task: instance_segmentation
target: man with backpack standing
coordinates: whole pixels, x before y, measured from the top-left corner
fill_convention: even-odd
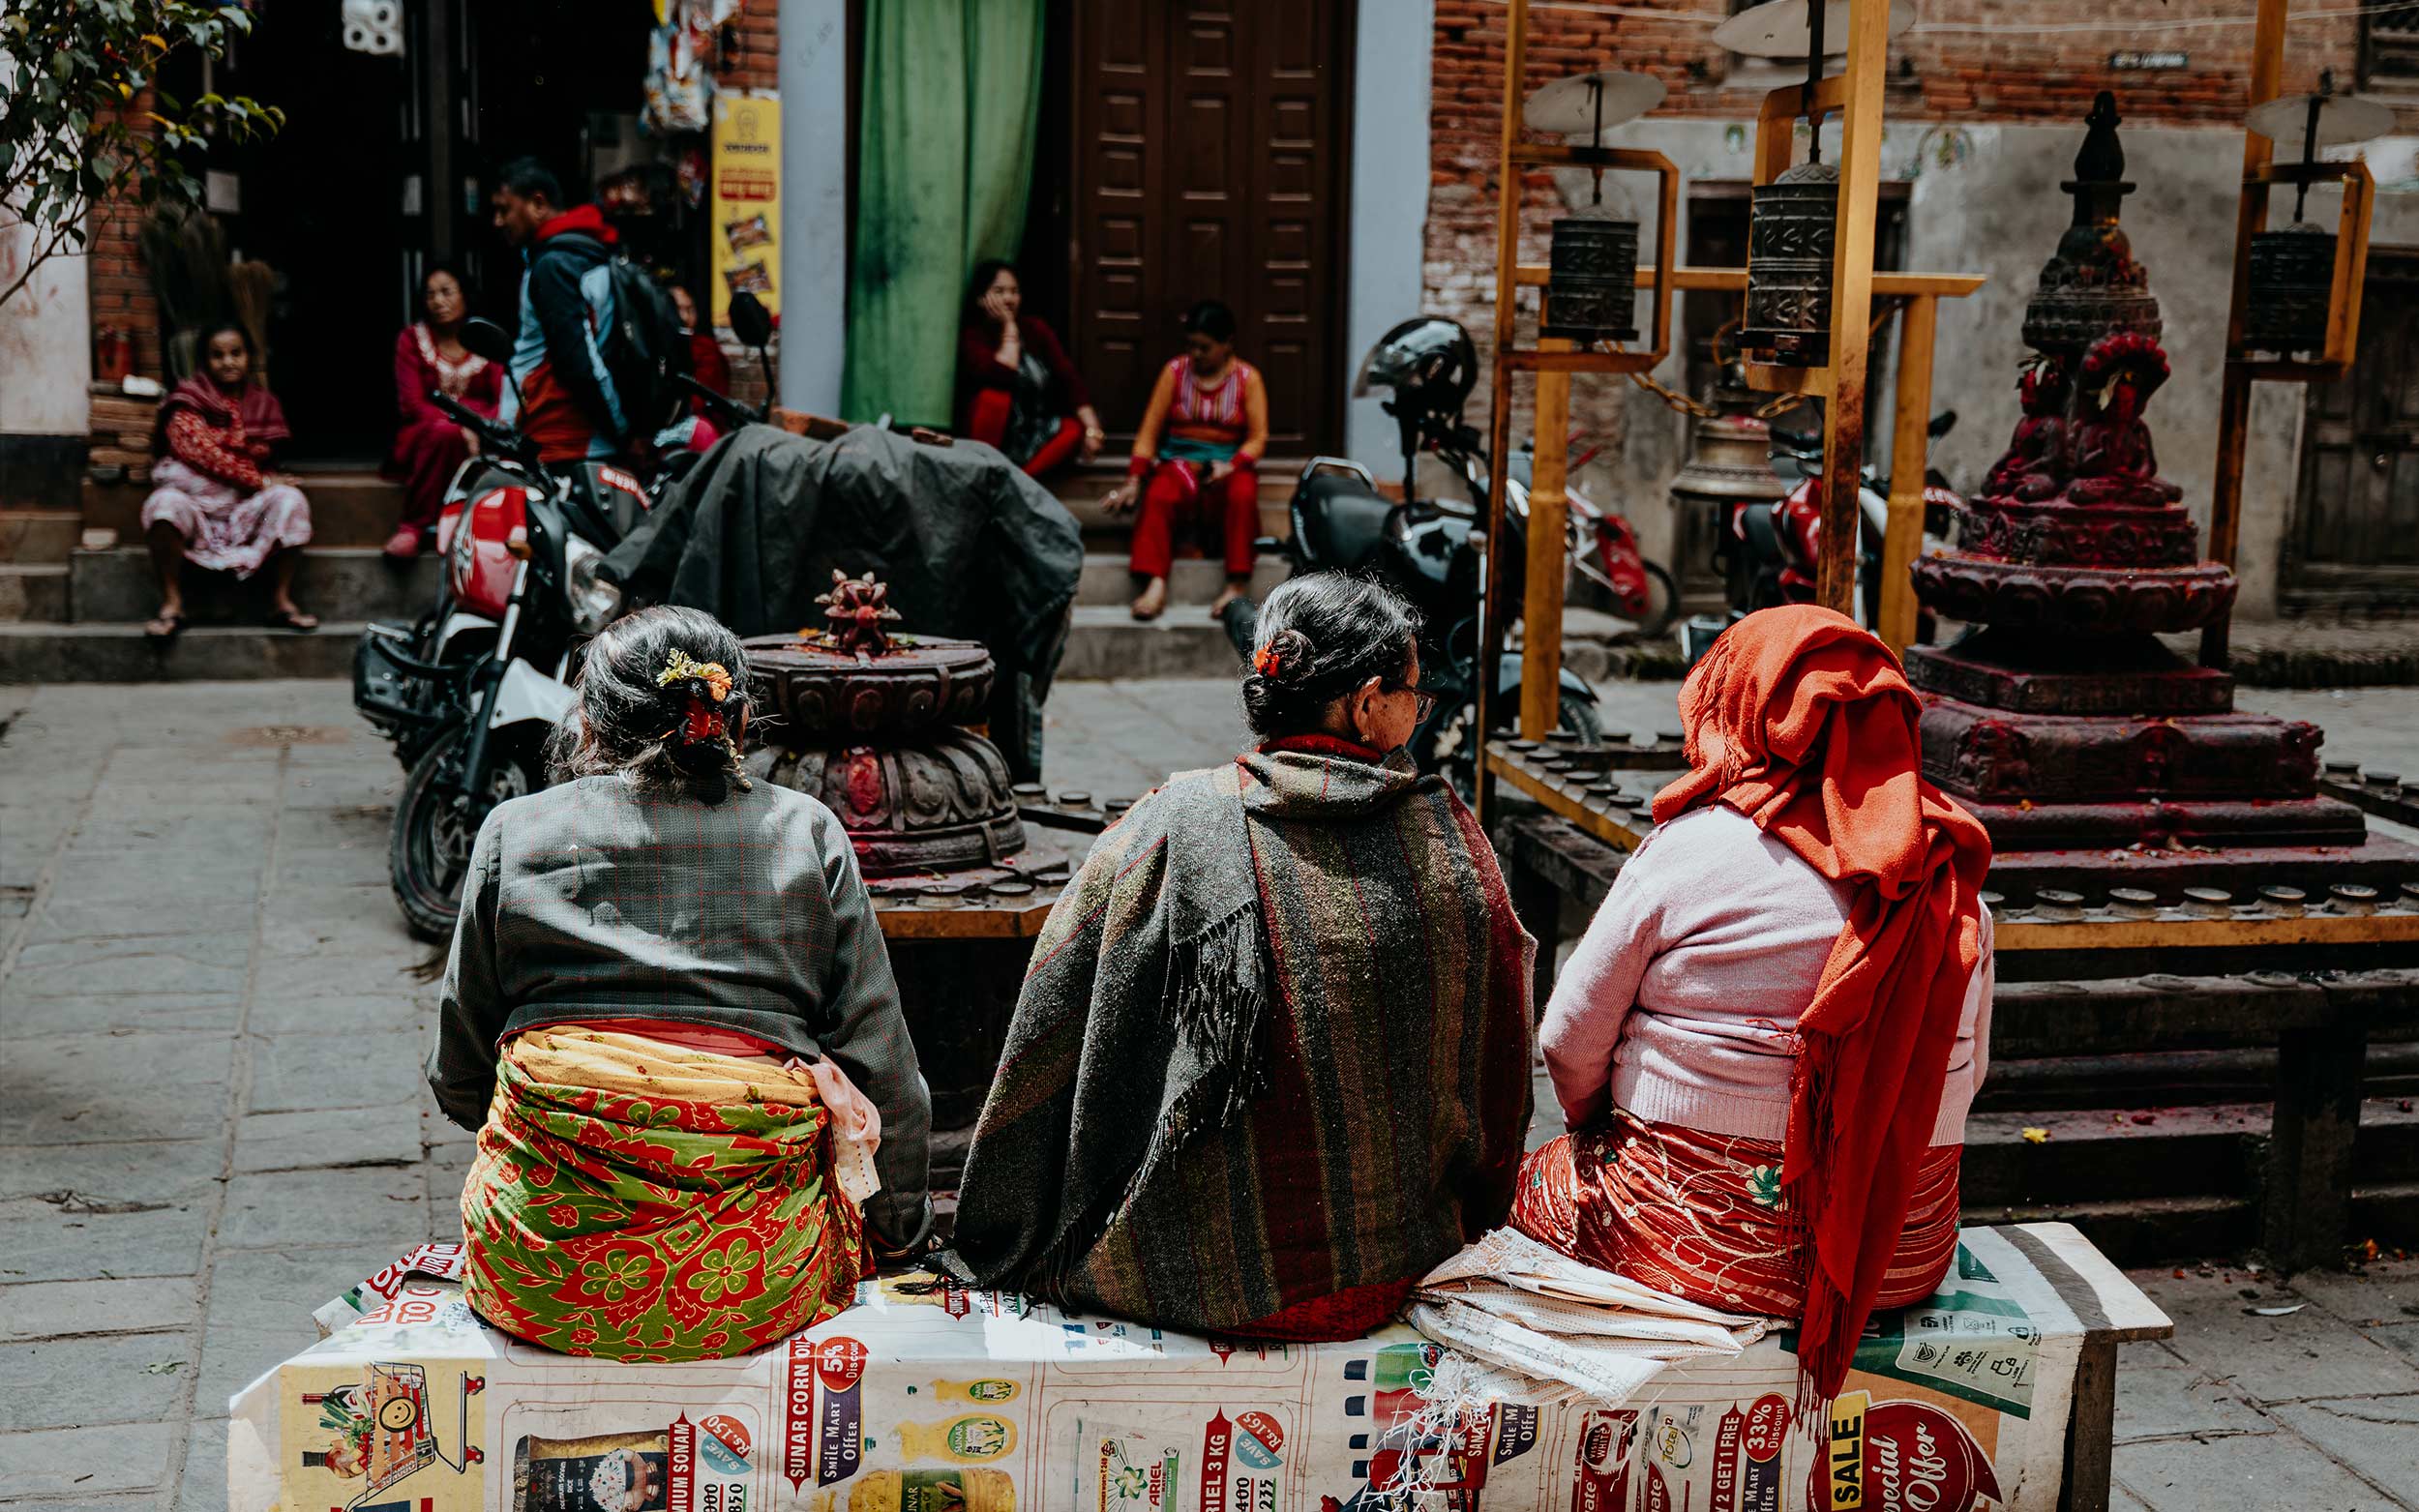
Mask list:
[[[500,414],[509,423],[526,403],[519,424],[548,464],[613,457],[642,461],[652,449],[653,423],[672,360],[661,329],[671,320],[669,299],[637,266],[615,254],[616,233],[593,203],[563,209],[559,180],[535,159],[522,158],[503,165],[492,201],[495,226],[525,257],[517,338],[509,369],[520,389],[519,402],[508,384]]]

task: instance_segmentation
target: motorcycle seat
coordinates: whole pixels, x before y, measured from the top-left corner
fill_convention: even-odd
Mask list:
[[[1295,493],[1292,512],[1305,555],[1315,566],[1352,571],[1361,569],[1383,542],[1388,519],[1397,506],[1359,477],[1346,473],[1323,472],[1303,479]]]

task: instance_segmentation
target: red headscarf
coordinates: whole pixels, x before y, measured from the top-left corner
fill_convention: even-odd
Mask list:
[[[258,378],[249,378],[237,394],[229,395],[205,373],[197,373],[180,382],[164,400],[157,416],[159,449],[164,452],[167,426],[177,412],[191,409],[217,430],[239,428],[248,441],[278,445],[292,437],[279,400]]]
[[[1985,827],[1920,775],[1919,701],[1888,648],[1842,614],[1809,605],[1753,612],[1723,633],[1680,694],[1690,770],[1657,795],[1653,814],[1657,824],[1708,802],[1727,803],[1829,878],[1849,885],[1851,912],[1799,1024],[1781,1183],[1803,1230],[1807,1304],[1799,1348],[1805,1380],[1821,1399],[1837,1396],[1907,1218],[1914,1168],[1928,1148],[1969,983],[1981,958],[1981,891],[1992,853]]]

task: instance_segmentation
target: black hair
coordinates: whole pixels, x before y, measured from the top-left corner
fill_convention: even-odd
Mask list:
[[[555,781],[619,773],[646,791],[688,792],[710,803],[725,797],[729,784],[749,787],[735,741],[741,719],[751,706],[748,660],[737,637],[722,623],[697,608],[665,606],[641,610],[609,626],[586,648],[577,679],[579,702],[557,726],[549,749],[551,774]],[[717,666],[729,681],[720,698],[714,695],[713,674]]]
[[[1233,341],[1237,329],[1237,321],[1233,312],[1222,301],[1207,299],[1194,304],[1183,316],[1183,328],[1189,334],[1202,334],[1220,343]]]
[[[1258,649],[1241,688],[1246,722],[1254,733],[1266,741],[1324,729],[1330,705],[1373,677],[1396,681],[1409,675],[1419,620],[1412,605],[1384,585],[1338,572],[1321,572],[1294,578],[1272,591],[1260,611],[1256,627]]]
[[[200,333],[195,351],[196,361],[206,362],[210,347],[221,334],[236,334],[243,344],[248,360],[257,361],[258,353],[250,331],[239,321],[229,319],[216,322],[207,327]]]
[[[424,268],[419,283],[420,298],[425,301],[428,282],[440,274],[452,279],[463,297],[466,316],[471,300],[472,285],[469,279],[459,264],[449,259],[435,258],[429,261]]]
[[[995,257],[983,259],[975,264],[970,275],[962,308],[961,325],[970,327],[987,323],[989,315],[982,306],[982,300],[999,274],[1004,271],[1016,276],[1021,286],[1023,277],[1012,260]]]
[[[557,208],[566,207],[563,189],[557,176],[535,157],[523,156],[508,161],[496,172],[496,186],[523,198],[533,199],[542,198]]]

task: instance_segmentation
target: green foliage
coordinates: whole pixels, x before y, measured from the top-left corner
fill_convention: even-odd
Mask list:
[[[32,229],[27,257],[0,295],[1,305],[26,285],[35,271],[53,254],[85,249],[93,211],[115,201],[149,209],[196,205],[202,187],[183,160],[209,141],[238,143],[274,133],[284,122],[283,112],[249,98],[209,93],[182,102],[158,88],[161,66],[189,48],[203,59],[220,59],[254,24],[249,5],[226,0],[10,0],[0,16],[0,202]]]

